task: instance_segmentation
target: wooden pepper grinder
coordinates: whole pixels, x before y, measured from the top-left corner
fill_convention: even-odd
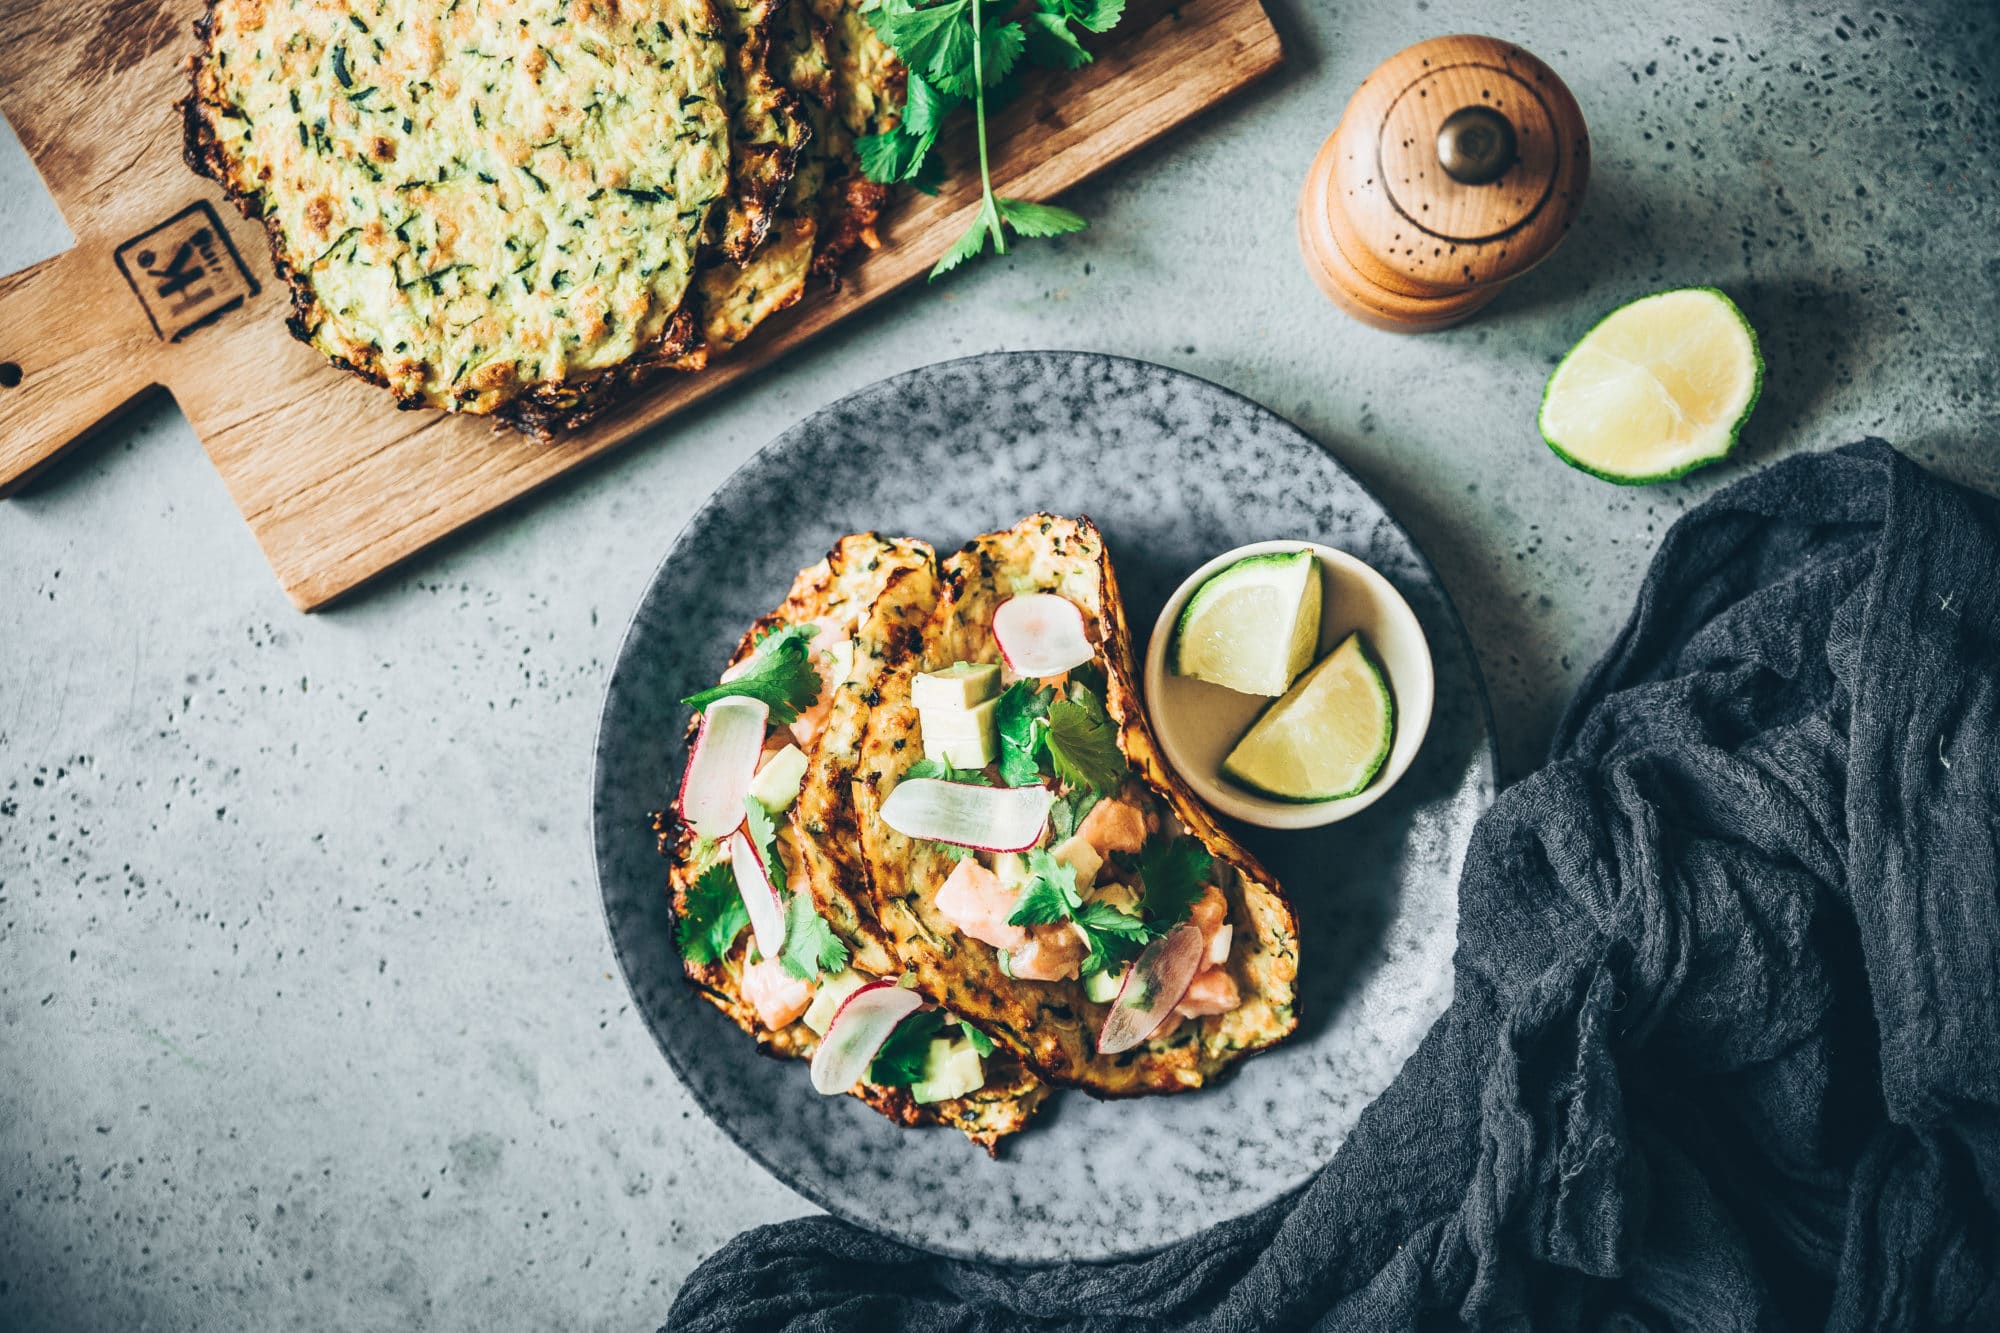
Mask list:
[[[1589,140],[1579,107],[1565,85],[1547,65],[1518,46],[1488,36],[1438,37],[1405,49],[1376,68],[1358,88],[1309,170],[1300,204],[1300,243],[1313,278],[1330,299],[1354,317],[1379,328],[1412,333],[1437,329],[1461,321],[1492,299],[1504,285],[1547,257],[1566,233],[1581,203],[1589,172]]]

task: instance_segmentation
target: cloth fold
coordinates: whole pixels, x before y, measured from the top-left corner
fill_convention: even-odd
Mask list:
[[[1731,485],[1673,525],[1652,562],[1632,616],[1561,722],[1549,764],[1504,793],[1475,829],[1462,878],[1453,1004],[1323,1171],[1298,1194],[1153,1256],[1120,1264],[1001,1269],[921,1254],[829,1218],[802,1219],[738,1236],[693,1273],[669,1314],[668,1329],[968,1330],[1569,1328],[1918,1330],[2000,1328],[2000,503],[1928,475],[1877,440],[1794,458]]]

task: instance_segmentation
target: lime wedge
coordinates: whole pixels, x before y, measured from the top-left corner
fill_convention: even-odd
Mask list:
[[[1540,431],[1548,445],[1568,463],[1602,479],[1622,484],[1642,484],[1671,480],[1729,454],[1759,395],[1765,368],[1754,332],[1737,306],[1718,289],[1702,287],[1663,291],[1623,305],[1593,327],[1560,362],[1547,383],[1539,414]]]
[[[1190,597],[1175,628],[1168,668],[1175,674],[1205,680],[1242,693],[1276,698],[1283,694],[1310,662],[1318,639],[1322,594],[1319,560],[1310,550],[1252,555],[1236,562],[1207,579]]]
[[[1281,698],[1269,705],[1222,763],[1223,776],[1240,785],[1283,802],[1314,803],[1356,795],[1371,783],[1388,757],[1394,737],[1395,705],[1386,679],[1357,632],[1348,636]]]

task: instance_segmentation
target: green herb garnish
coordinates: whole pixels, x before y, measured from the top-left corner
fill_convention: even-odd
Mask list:
[[[698,712],[717,700],[734,696],[757,698],[767,704],[773,725],[790,725],[802,711],[816,704],[821,686],[820,674],[808,659],[805,641],[818,631],[815,625],[794,625],[772,632],[760,640],[752,667],[742,675],[681,700]]]
[[[987,132],[987,95],[1005,95],[1003,88],[1024,55],[1031,63],[1072,70],[1092,59],[1078,39],[1078,30],[1101,33],[1117,25],[1126,0],[1034,0],[1034,9],[1021,21],[1002,21],[1018,8],[1012,0],[884,0],[867,15],[877,32],[907,66],[906,103],[899,127],[856,141],[866,176],[880,183],[910,182],[921,188],[934,187],[934,165],[930,157],[945,116],[961,102],[972,103],[982,195],[971,225],[934,265],[932,280],[985,251],[990,242],[995,253],[1007,253],[1009,231],[1019,237],[1048,237],[1084,230],[1088,222],[1069,209],[996,195],[992,185]]]
[[[1121,786],[1129,769],[1117,743],[1117,732],[1097,695],[1085,688],[1072,688],[1071,698],[1056,701],[1049,710],[1046,744],[1057,777],[1070,788],[1085,787],[1101,795],[1109,795]]]
[[[911,1014],[894,1028],[873,1059],[866,1080],[870,1084],[886,1087],[904,1087],[921,1080],[926,1070],[931,1040],[941,1034],[945,1015],[941,1009],[927,1009]]]
[[[903,775],[905,779],[917,778],[938,780],[955,783],[990,787],[994,784],[982,771],[971,769],[956,769],[941,761],[926,758],[918,761],[905,770]]]
[[[1136,954],[1151,935],[1146,921],[1101,901],[1084,902],[1075,884],[1075,868],[1054,858],[1049,852],[1037,848],[1026,855],[1031,876],[1007,922],[1013,926],[1048,925],[1071,922],[1081,929],[1089,951],[1079,968],[1081,976],[1089,976]]]
[[[1137,858],[1136,869],[1143,887],[1143,907],[1149,929],[1159,936],[1189,916],[1193,904],[1201,898],[1214,858],[1197,839],[1155,835],[1148,838]]]
[[[776,844],[776,825],[770,813],[762,803],[754,797],[745,797],[746,828],[753,846],[758,852],[768,878],[775,889],[782,895],[789,887],[784,863]]]
[[[1034,785],[1043,779],[1037,755],[1042,748],[1053,691],[1026,680],[1017,680],[1000,695],[995,707],[995,723],[999,746],[999,768],[1002,782],[1011,787]]]
[[[733,874],[726,864],[714,864],[704,871],[685,894],[683,914],[676,928],[676,944],[684,959],[698,966],[714,964],[727,956],[737,937],[748,924],[748,918]]]
[[[838,972],[849,963],[849,950],[824,920],[817,915],[809,894],[802,891],[791,895],[785,905],[786,935],[781,951],[781,962],[787,973],[804,980],[813,980],[822,972]]]

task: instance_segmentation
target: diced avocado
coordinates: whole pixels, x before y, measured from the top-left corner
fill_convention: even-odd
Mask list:
[[[962,1038],[953,1041],[935,1037],[930,1044],[923,1076],[911,1084],[911,1095],[918,1104],[933,1103],[967,1095],[984,1085],[983,1063],[970,1041]]]
[[[1073,836],[1051,850],[1052,860],[1072,867],[1075,871],[1076,885],[1079,891],[1087,891],[1092,887],[1103,864],[1103,857],[1090,843],[1080,837]]]
[[[1122,988],[1128,968],[1121,967],[1115,970],[1107,969],[1091,974],[1083,979],[1083,987],[1088,1000],[1098,1003],[1111,1003]]]
[[[999,664],[958,662],[937,672],[918,673],[911,682],[911,702],[922,712],[964,712],[998,695],[1000,683]]]
[[[1093,883],[1091,895],[1093,901],[1103,902],[1119,910],[1132,915],[1140,915],[1142,910],[1143,895],[1137,887],[1130,884],[1114,882]]]
[[[962,710],[938,708],[919,709],[919,715],[926,757],[962,769],[982,768],[997,758],[996,699],[989,699]]]
[[[799,795],[808,765],[807,758],[796,745],[787,744],[784,748],[768,758],[754,776],[748,794],[756,799],[774,816],[789,808]]]
[[[865,984],[866,978],[851,969],[844,969],[839,972],[822,976],[812,1000],[804,1016],[804,1022],[816,1033],[824,1035],[838,1009],[848,996]]]
[[[1031,877],[1025,855],[1016,851],[995,854],[992,870],[1004,887],[1015,889],[1023,888]]]
[[[1014,977],[1011,967],[1011,956],[1008,950],[1003,949],[996,952],[996,959],[998,967],[1002,974],[1010,979]]]

